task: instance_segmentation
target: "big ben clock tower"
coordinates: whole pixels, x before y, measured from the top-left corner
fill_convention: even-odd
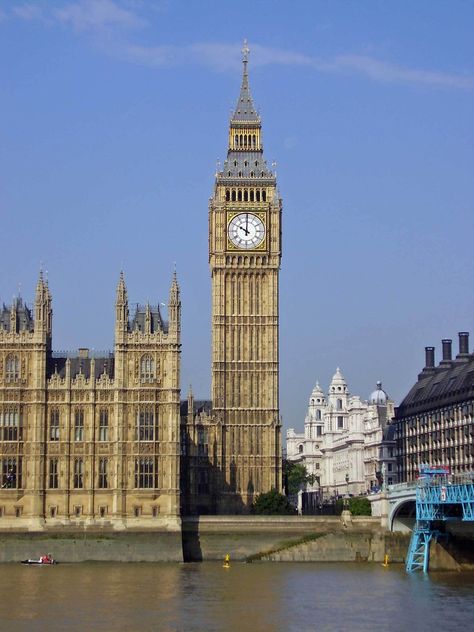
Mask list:
[[[222,170],[217,173],[214,192],[209,205],[209,257],[212,280],[212,417],[219,427],[219,459],[220,481],[216,508],[219,513],[247,512],[256,496],[273,488],[281,490],[281,432],[279,414],[279,272],[281,256],[281,200],[278,194],[275,175],[267,166],[263,154],[261,121],[252,100],[248,78],[248,49],[245,44],[243,51],[243,76],[239,98],[230,122],[227,157]]]

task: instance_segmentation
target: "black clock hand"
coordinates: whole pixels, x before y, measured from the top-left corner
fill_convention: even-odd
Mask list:
[[[245,228],[243,226],[239,226],[239,228],[243,230],[246,234],[247,236],[249,233],[249,231]]]

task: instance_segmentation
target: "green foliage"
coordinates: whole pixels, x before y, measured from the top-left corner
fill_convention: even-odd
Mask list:
[[[287,498],[274,489],[270,491],[259,495],[256,499],[252,507],[252,513],[259,515],[287,515],[294,514],[295,510],[290,504]]]
[[[295,463],[288,460],[284,460],[283,465],[283,471],[284,479],[286,483],[287,491],[289,495],[296,495],[300,489],[304,488],[307,483],[313,484],[315,480],[314,475],[309,475],[305,466],[301,464]]]
[[[353,515],[371,516],[371,503],[365,495],[360,497],[354,497],[349,499],[349,509]]]
[[[352,515],[357,516],[371,516],[371,503],[365,495],[360,497],[350,497],[348,500],[348,508]],[[336,515],[340,515],[344,507],[344,502],[346,499],[339,498],[336,502],[335,507],[335,511]]]

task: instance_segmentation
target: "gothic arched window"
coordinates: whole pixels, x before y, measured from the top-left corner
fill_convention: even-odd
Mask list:
[[[152,381],[155,377],[155,364],[153,358],[150,354],[145,354],[147,355],[142,356],[141,360],[140,369],[140,375],[141,381]]]
[[[303,446],[301,443],[298,447],[299,452],[300,454],[303,453]]]
[[[10,382],[18,380],[20,375],[20,364],[18,356],[14,355],[9,355],[6,360],[5,371],[5,378],[7,382]]]

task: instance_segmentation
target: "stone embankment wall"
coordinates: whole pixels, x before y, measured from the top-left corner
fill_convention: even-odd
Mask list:
[[[57,560],[66,562],[101,561],[144,562],[221,561],[227,553],[235,561],[248,561],[265,560],[269,561],[360,562],[383,562],[385,554],[393,562],[403,563],[406,557],[410,534],[388,532],[380,526],[380,518],[366,517],[352,517],[348,515],[342,517],[211,516],[183,518],[182,531],[146,530],[128,530],[120,532],[92,528],[71,530],[66,528],[37,532],[0,532],[0,562],[17,562],[23,559],[38,557],[45,553],[51,553]],[[468,540],[469,534],[463,532],[456,551],[456,539],[450,538],[446,542],[432,543],[430,569],[462,569],[473,560],[463,558],[472,546],[472,538]]]
[[[57,560],[61,562],[106,561],[135,562],[183,562],[181,534],[177,532],[137,532],[109,533],[89,531],[70,533],[64,530],[53,533],[7,533],[0,534],[0,562],[17,562],[25,559],[36,558],[46,553],[50,554]]]
[[[338,516],[309,517],[223,516],[204,516],[183,519],[183,551],[185,561],[220,560],[228,553],[233,560],[262,559],[280,561],[286,560],[299,561],[367,561],[382,562],[386,553],[392,560],[402,562],[405,557],[408,545],[408,535],[387,533],[380,525],[380,518],[364,517],[354,517],[342,518]]]

